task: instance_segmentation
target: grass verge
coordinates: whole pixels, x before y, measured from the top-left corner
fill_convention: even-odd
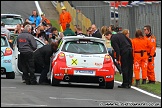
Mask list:
[[[142,78],[140,81],[140,84],[138,88],[142,89],[149,92],[157,95],[161,97],[161,82],[157,82],[154,84],[141,84],[142,82]],[[117,72],[116,71],[115,80],[118,81],[122,82],[122,76]],[[135,80],[134,78],[132,85],[134,86],[135,84]],[[147,82],[148,82],[148,81],[147,80]]]
[[[56,20],[51,19],[50,21],[53,27],[56,27],[58,31],[60,31],[60,27],[58,21]]]

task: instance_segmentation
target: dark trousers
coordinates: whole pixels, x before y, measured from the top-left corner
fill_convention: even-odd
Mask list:
[[[31,81],[29,82],[34,83],[36,82],[36,78],[34,73],[35,73],[34,61],[33,54],[32,52],[27,52],[25,53],[20,53],[20,60],[22,65],[23,77],[26,82],[27,82]]]
[[[129,50],[121,56],[121,65],[122,71],[123,73],[122,72],[123,80],[123,85],[132,85],[133,70],[133,57],[132,50]]]
[[[35,60],[35,72],[37,73],[41,73],[39,80],[39,83],[46,82],[47,80],[47,74],[49,71],[49,65],[47,64],[43,65],[42,62],[44,62],[42,58],[38,57],[36,57]]]

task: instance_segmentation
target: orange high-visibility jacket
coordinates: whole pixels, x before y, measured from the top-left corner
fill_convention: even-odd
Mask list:
[[[50,23],[50,20],[45,17],[42,17],[42,23],[44,20],[47,24]]]
[[[153,46],[152,45],[146,37],[142,37],[144,38],[136,38],[132,39],[133,55],[134,57],[134,53],[135,51],[139,51],[143,50],[148,51],[149,50],[150,51],[150,55],[153,56],[155,51],[155,47]]]
[[[154,48],[153,50],[149,49],[150,48],[147,49],[148,53],[152,56],[151,51],[154,55],[155,54],[156,48],[156,37],[153,35],[149,37],[145,36],[149,41],[149,43],[151,43]]]

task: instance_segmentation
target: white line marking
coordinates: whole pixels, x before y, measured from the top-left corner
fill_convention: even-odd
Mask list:
[[[40,16],[42,12],[42,11],[37,0],[36,2],[35,0],[35,4],[39,13]]]
[[[0,87],[3,88],[17,88],[15,87]]]
[[[148,92],[138,88],[133,86],[130,87],[138,91],[148,95],[156,98],[161,99],[161,97]],[[122,82],[117,81],[113,81],[120,84],[122,84]]]
[[[14,106],[12,105],[23,106],[48,106],[46,105],[41,105],[29,104],[13,104],[5,103],[1,103],[1,105],[7,105],[8,106],[9,105]]]
[[[111,101],[116,102],[114,101],[118,102],[115,100],[102,100],[90,99],[85,99],[73,98],[60,98],[54,97],[50,97],[48,98],[53,99],[66,100],[85,100],[98,101]]]

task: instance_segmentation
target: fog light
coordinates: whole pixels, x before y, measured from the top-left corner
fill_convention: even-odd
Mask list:
[[[54,74],[55,76],[59,76],[59,74]]]

